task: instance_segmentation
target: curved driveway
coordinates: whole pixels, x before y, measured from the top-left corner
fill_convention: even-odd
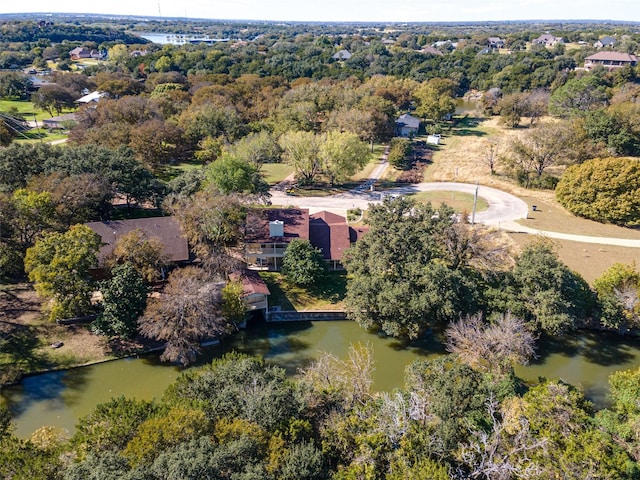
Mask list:
[[[640,248],[640,233],[637,239],[625,239],[567,234],[556,232],[538,230],[520,225],[515,221],[527,218],[528,206],[524,201],[508,193],[487,186],[453,182],[439,182],[415,184],[379,192],[367,191],[366,187],[335,195],[320,197],[310,197],[290,196],[279,190],[271,190],[271,202],[276,205],[290,205],[308,209],[313,213],[323,210],[327,210],[345,216],[347,210],[353,208],[367,209],[370,203],[380,203],[385,195],[399,194],[403,195],[425,191],[454,191],[467,193],[473,195],[478,187],[478,196],[486,200],[489,208],[475,214],[476,222],[510,231],[542,235],[547,237],[588,243],[605,244]]]

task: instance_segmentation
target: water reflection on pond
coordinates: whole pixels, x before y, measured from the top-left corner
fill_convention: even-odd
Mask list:
[[[42,425],[53,425],[72,431],[76,420],[90,412],[97,404],[121,395],[143,399],[151,399],[162,394],[165,388],[179,375],[180,368],[160,364],[156,356],[150,355],[142,358],[125,359],[83,368],[26,378],[21,385],[4,390],[1,395],[14,416],[18,435],[25,437]],[[325,350],[343,358],[352,343],[361,342],[373,347],[375,361],[374,386],[375,390],[388,390],[403,386],[404,367],[417,358],[428,358],[443,354],[443,347],[434,340],[418,344],[404,345],[396,340],[369,333],[354,323],[345,321],[272,325],[256,325],[219,347],[209,347],[202,361],[207,362],[227,351],[234,350],[259,356],[286,369],[289,374],[294,374]],[[542,339],[538,350],[539,356],[530,366],[518,368],[518,375],[533,382],[539,377],[558,378],[583,388],[591,399],[602,405],[606,398],[607,378],[612,371],[640,366],[640,343],[608,335],[587,333],[561,340]]]

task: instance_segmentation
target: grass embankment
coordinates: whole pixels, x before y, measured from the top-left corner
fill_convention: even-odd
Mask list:
[[[63,326],[47,321],[41,311],[41,300],[29,284],[0,285],[0,342],[2,346],[0,354],[0,383],[9,383],[17,380],[24,374],[69,367],[91,362],[106,360],[114,357],[106,339],[92,334],[83,326]],[[62,348],[51,348],[54,342],[63,342]]]
[[[346,294],[346,272],[330,272],[325,278],[308,288],[300,287],[289,283],[280,272],[259,272],[261,276],[267,285],[271,293],[269,300],[270,306],[280,305],[282,310],[344,310],[344,298]]]

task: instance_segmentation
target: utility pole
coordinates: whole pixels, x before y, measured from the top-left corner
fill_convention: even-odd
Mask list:
[[[474,200],[473,207],[471,224],[474,225],[475,221],[475,215],[477,206],[478,190],[479,186],[479,182],[477,180],[476,185],[476,187],[474,196]]]

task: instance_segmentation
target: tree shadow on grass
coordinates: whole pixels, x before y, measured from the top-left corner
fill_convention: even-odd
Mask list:
[[[16,324],[12,324],[5,322],[0,322],[2,328],[1,339],[1,349],[5,357],[5,363],[18,370],[24,372],[42,370],[50,366],[48,359],[36,350],[41,346],[36,334],[35,329],[27,326]]]

